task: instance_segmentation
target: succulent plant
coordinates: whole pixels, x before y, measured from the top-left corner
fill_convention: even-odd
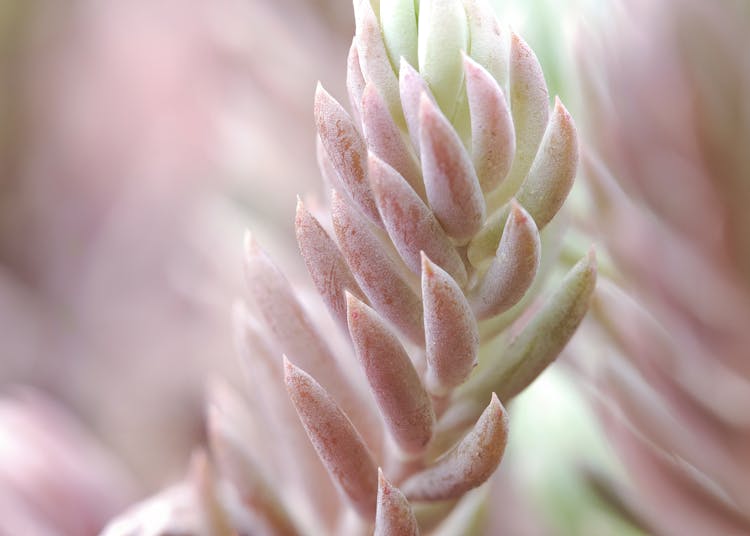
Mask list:
[[[586,76],[584,88],[590,114],[587,122],[592,147],[584,161],[593,196],[594,225],[617,263],[617,281],[602,281],[592,308],[592,325],[602,337],[605,359],[598,358],[595,379],[602,395],[594,399],[609,439],[628,471],[629,482],[596,480],[596,487],[652,534],[746,534],[750,532],[750,485],[745,475],[750,467],[750,425],[746,411],[750,398],[750,276],[747,205],[750,194],[750,161],[746,147],[750,134],[750,113],[747,104],[750,70],[748,56],[735,53],[750,46],[750,11],[746,3],[721,0],[709,3],[687,0],[673,0],[661,3],[633,2],[618,20],[629,21],[599,37],[601,48],[589,46],[581,57]],[[651,39],[643,41],[644,29]]]
[[[348,56],[347,81],[351,114],[319,84],[314,103],[320,169],[331,192],[329,212],[299,200],[296,217],[297,242],[318,296],[298,293],[251,235],[246,237],[245,263],[248,297],[234,312],[238,343],[248,371],[250,404],[221,384],[210,391],[208,421],[212,457],[200,457],[191,488],[205,530],[220,533],[233,524],[240,533],[283,534],[415,534],[436,528],[468,492],[487,481],[502,459],[508,433],[508,416],[503,406],[533,381],[560,353],[585,315],[597,280],[594,250],[583,257],[548,296],[540,296],[559,250],[560,228],[550,224],[572,187],[579,158],[574,122],[558,98],[552,108],[540,64],[524,40],[498,23],[489,5],[480,0],[382,0],[378,3],[355,0],[356,33]],[[112,529],[109,534],[130,534],[129,530]]]

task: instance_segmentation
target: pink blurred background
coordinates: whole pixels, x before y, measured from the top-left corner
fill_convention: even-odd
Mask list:
[[[110,509],[151,492],[183,473],[191,446],[200,441],[203,391],[209,375],[237,375],[229,317],[232,300],[242,292],[241,242],[244,229],[250,226],[265,246],[294,273],[298,269],[292,228],[295,193],[314,191],[318,183],[311,106],[316,79],[320,78],[339,96],[343,96],[342,70],[352,29],[349,12],[331,1],[169,0],[99,1],[9,0],[0,5],[0,387],[3,398],[0,423],[15,438],[21,438],[19,421],[47,430],[50,417],[30,411],[14,385],[30,385],[54,399],[81,421],[82,433],[65,439],[74,453],[78,442],[93,442],[115,454],[110,461],[133,485]],[[0,464],[10,465],[50,447],[31,433],[25,449],[0,448]],[[35,503],[34,489],[31,484],[23,499]],[[0,495],[14,492],[0,485]]]

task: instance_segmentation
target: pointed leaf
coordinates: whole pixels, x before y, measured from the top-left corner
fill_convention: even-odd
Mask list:
[[[437,102],[447,117],[452,118],[463,82],[463,75],[461,51],[468,48],[468,32],[466,16],[462,3],[450,0],[422,0],[419,4],[418,31],[418,62],[420,72],[430,87]]]
[[[251,388],[256,387],[260,400],[252,399],[250,407],[259,411],[265,418],[259,425],[265,425],[272,443],[243,441],[245,452],[248,456],[258,452],[257,463],[276,458],[276,466],[264,463],[263,467],[278,471],[278,478],[287,478],[300,487],[301,491],[310,497],[311,508],[317,518],[316,523],[330,529],[329,520],[335,515],[340,506],[336,493],[320,460],[309,441],[286,391],[283,379],[283,366],[280,357],[268,344],[274,344],[240,305],[233,312],[235,334],[241,339],[238,349],[247,376],[252,379]],[[223,418],[232,420],[223,428],[247,433],[250,429],[240,413],[231,408],[238,407],[226,393],[233,394],[227,389],[218,392],[212,388],[208,402],[209,411],[220,411]],[[376,432],[367,440],[376,445],[379,438]],[[286,461],[293,457],[295,465],[291,468]],[[235,473],[237,478],[241,478],[241,473]],[[209,423],[213,422],[209,413]],[[271,455],[265,454],[269,450]]]
[[[420,536],[419,528],[411,507],[403,494],[386,479],[380,469],[378,469],[378,486],[377,507],[374,536]]]
[[[369,173],[373,190],[382,219],[392,241],[407,266],[415,273],[419,273],[421,269],[420,251],[425,251],[438,264],[443,267],[463,286],[467,280],[467,273],[461,257],[430,210],[410,187],[399,173],[376,156],[370,154],[369,163]]]
[[[534,380],[561,352],[575,332],[588,310],[596,283],[596,257],[593,249],[571,269],[557,289],[503,354],[497,364],[480,376],[476,376],[461,388],[462,393],[470,396],[476,401],[493,391],[506,402],[518,394]]]
[[[358,360],[362,366],[387,428],[399,447],[406,453],[411,455],[421,453],[431,438],[435,418],[430,400],[408,355],[394,334],[373,310],[351,295],[347,295],[349,329]]]
[[[209,406],[208,419],[208,433],[212,456],[215,460],[222,475],[234,485],[244,506],[253,511],[262,521],[270,533],[288,536],[299,534],[287,511],[273,489],[255,464],[246,453],[247,448],[233,429],[231,423],[226,422],[223,415],[215,408]]]
[[[482,320],[505,312],[519,301],[530,287],[538,271],[541,255],[541,246],[539,234],[533,219],[529,215],[518,203],[511,200],[511,210],[495,258],[484,276],[471,302],[478,319]]]
[[[356,36],[352,41],[347,58],[347,67],[346,84],[349,101],[352,112],[352,116],[356,124],[361,124],[361,100],[365,85],[365,81],[362,72],[357,45]]]
[[[530,169],[546,128],[549,115],[549,95],[540,64],[531,48],[516,33],[511,33],[510,60],[510,103],[515,128],[516,148],[515,158],[507,178],[491,195],[489,203],[491,207],[499,207],[513,197]]]
[[[467,242],[480,228],[484,217],[484,200],[477,177],[470,159],[461,141],[453,128],[428,97],[424,94],[420,99],[420,150],[422,161],[424,181],[430,205],[446,233],[461,243]]]
[[[254,311],[262,321],[268,335],[275,344],[278,357],[283,353],[299,361],[309,370],[314,372],[326,389],[333,394],[357,424],[364,427],[372,422],[373,416],[368,407],[344,373],[331,350],[319,333],[297,299],[284,276],[249,234],[246,237],[245,276]]]
[[[381,93],[391,112],[392,117],[397,124],[403,125],[403,115],[401,108],[398,79],[388,56],[378,20],[369,1],[355,2],[356,37],[359,55],[359,59],[365,81],[373,84]]]
[[[330,395],[309,375],[284,358],[285,380],[288,392],[303,425],[314,447],[333,480],[355,509],[364,518],[370,520],[375,518],[377,490],[377,466],[358,432]]]
[[[515,151],[515,136],[512,118],[505,98],[500,87],[490,73],[472,59],[464,57],[464,66],[466,77],[466,89],[470,111],[471,123],[472,157],[479,182],[484,192],[490,192],[496,188],[509,172]]]
[[[470,43],[469,56],[488,71],[505,93],[508,86],[508,63],[509,47],[507,41],[507,34],[501,27],[489,2],[482,0],[465,0],[464,4],[466,9],[467,19],[469,27]]]
[[[400,98],[405,119],[411,141],[415,151],[418,156],[420,152],[419,123],[419,105],[422,94],[426,94],[435,102],[428,85],[412,65],[411,66],[403,57],[400,62],[399,73],[399,84]]]
[[[345,190],[345,186],[341,181],[321,141],[319,136],[316,136],[316,154],[317,162],[324,184],[329,191],[332,189]]]
[[[366,222],[341,197],[338,193],[334,192],[332,196],[331,213],[337,240],[345,259],[360,286],[376,310],[414,342],[420,345],[424,340],[421,300],[401,276],[395,263],[386,252],[378,239],[369,228]]]
[[[483,269],[493,260],[500,241],[502,236],[505,224],[510,213],[510,204],[506,204],[496,210],[487,218],[482,226],[472,239],[467,248],[467,257],[472,266],[479,269]]]
[[[573,185],[578,163],[578,144],[576,130],[572,118],[559,99],[556,97],[553,114],[538,152],[528,176],[519,189],[517,199],[528,211],[534,219],[539,229],[543,228],[556,214],[564,202]]]
[[[319,84],[316,89],[314,111],[317,128],[323,146],[337,174],[347,193],[368,218],[375,223],[380,224],[380,219],[366,175],[366,167],[367,148],[353,121],[340,104]]]
[[[316,288],[334,318],[346,332],[347,328],[345,291],[349,291],[360,299],[365,300],[364,295],[361,290],[334,241],[328,235],[317,220],[306,210],[301,200],[298,200],[295,226],[298,244],[306,266]]]
[[[379,0],[379,15],[384,39],[392,65],[397,68],[402,57],[412,64],[417,66],[417,19],[414,2],[398,0]]]
[[[426,470],[411,477],[400,487],[409,500],[421,500],[432,501],[445,500],[459,497],[471,489],[478,487],[490,477],[500,463],[505,450],[508,434],[508,418],[505,410],[494,393],[490,403],[479,418],[474,427],[457,446]]]
[[[462,291],[450,275],[430,260],[424,253],[422,259],[422,289],[424,308],[426,355],[428,366],[426,381],[430,392],[438,396],[444,396],[451,389],[463,383],[475,365],[479,342],[478,330],[474,316]]]
[[[419,165],[413,153],[399,128],[395,124],[385,103],[376,87],[370,83],[366,85],[362,99],[362,116],[364,133],[368,149],[399,172],[421,199],[426,199],[426,195]]]

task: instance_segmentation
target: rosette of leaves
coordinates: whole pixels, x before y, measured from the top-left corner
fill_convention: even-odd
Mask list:
[[[560,209],[573,184],[579,157],[574,122],[558,98],[552,107],[540,64],[522,38],[500,25],[487,3],[477,0],[382,0],[378,4],[355,0],[356,32],[347,61],[348,111],[319,85],[314,102],[320,168],[330,192],[330,206],[318,218],[300,200],[296,216],[297,241],[313,284],[333,321],[327,329],[316,301],[295,292],[285,276],[249,234],[246,241],[245,270],[249,290],[247,303],[236,310],[236,328],[251,383],[252,404],[241,409],[235,396],[213,393],[208,427],[219,481],[230,482],[235,505],[225,509],[236,524],[238,505],[251,513],[252,530],[262,533],[414,534],[436,530],[466,494],[487,481],[502,460],[509,429],[505,404],[531,383],[561,352],[586,313],[595,284],[596,264],[593,250],[583,257],[548,296],[539,295],[558,251],[559,233],[540,235]],[[239,413],[254,423],[253,444],[240,441]]]

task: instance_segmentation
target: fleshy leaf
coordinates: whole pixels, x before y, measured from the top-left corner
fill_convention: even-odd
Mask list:
[[[589,307],[596,284],[596,257],[593,249],[569,271],[557,289],[503,354],[495,365],[480,376],[476,376],[462,386],[461,391],[472,397],[476,401],[480,400],[490,392],[496,392],[499,397],[506,402],[518,394],[534,380],[559,355],[570,339],[583,319]]]
[[[463,383],[475,365],[479,342],[478,330],[474,316],[464,294],[451,276],[422,254],[422,288],[424,311],[427,369],[426,383],[430,392],[438,396],[443,396],[453,388]]]
[[[398,446],[406,453],[412,455],[421,453],[431,438],[435,419],[431,402],[408,355],[397,338],[380,318],[376,312],[350,294],[347,295],[349,329],[358,360],[362,366],[374,396],[387,427]]]
[[[303,425],[314,447],[331,477],[350,503],[363,518],[373,520],[375,515],[377,492],[377,466],[360,435],[347,417],[341,410],[334,400],[310,375],[292,364],[284,357],[285,381],[288,392]]]
[[[208,394],[209,426],[212,421],[211,412],[221,412],[222,419],[230,419],[227,425],[233,430],[248,433],[259,426],[265,426],[270,444],[263,442],[244,452],[255,460],[258,469],[268,469],[281,478],[288,478],[310,497],[315,518],[307,522],[330,528],[326,523],[340,506],[334,489],[320,460],[309,441],[286,391],[283,380],[283,365],[279,355],[270,346],[274,344],[241,303],[234,306],[233,313],[234,329],[237,340],[237,348],[249,386],[250,405],[242,405],[238,393],[234,393],[225,383],[214,383]],[[254,428],[248,424],[245,415],[250,407],[263,418]],[[365,439],[372,444],[382,443],[381,434],[376,433]],[[296,464],[292,468],[286,462],[292,455]],[[236,478],[241,478],[241,473],[235,473]],[[245,450],[250,445],[245,442]]]
[[[503,92],[507,91],[509,74],[507,32],[503,32],[491,6],[486,0],[465,0],[464,3],[469,27],[470,43],[469,56],[486,69],[497,82]]]
[[[431,89],[436,101],[447,117],[452,118],[463,82],[463,73],[461,51],[466,50],[468,46],[468,32],[466,16],[462,3],[450,0],[421,0],[419,4],[418,37],[418,60],[419,70]]]
[[[421,95],[426,94],[435,102],[428,85],[412,65],[411,66],[403,57],[400,62],[399,73],[399,84],[400,98],[405,119],[411,141],[415,151],[419,155],[420,148],[419,127],[419,110]]]
[[[489,72],[470,58],[464,57],[467,96],[470,110],[471,124],[472,158],[479,182],[484,192],[490,192],[496,188],[509,172],[515,151],[515,136],[512,117],[505,98],[499,85]]]
[[[335,191],[332,195],[331,211],[334,229],[340,247],[346,261],[360,286],[376,310],[414,342],[420,345],[424,341],[421,300],[402,277],[395,263],[389,256],[378,239],[369,228],[366,221],[353,210]]]
[[[365,88],[361,103],[363,127],[365,137],[369,151],[375,154],[399,172],[421,199],[427,199],[418,162],[399,128],[395,124],[385,103],[376,87],[369,82]]]
[[[573,185],[578,163],[578,145],[576,129],[571,116],[557,97],[554,110],[538,153],[529,173],[519,190],[516,197],[534,219],[540,230],[553,218],[564,202]]]
[[[467,248],[467,257],[472,266],[479,269],[485,267],[487,263],[493,259],[502,236],[505,224],[510,213],[510,204],[506,204],[496,210],[487,218],[482,226],[472,239]]]
[[[466,242],[481,228],[485,207],[483,195],[472,163],[460,139],[451,125],[430,99],[424,93],[420,99],[419,116],[419,125],[420,149],[425,185],[430,206],[447,234],[461,243]]]
[[[305,368],[313,372],[328,391],[332,393],[356,423],[362,426],[368,425],[372,418],[367,406],[345,375],[331,350],[321,336],[295,296],[287,280],[248,232],[246,239],[245,276],[254,311],[259,315],[268,334],[275,343],[278,355],[282,353],[302,363]]]
[[[511,211],[504,229],[495,257],[483,278],[472,300],[472,305],[478,319],[482,320],[497,315],[506,311],[520,300],[532,284],[538,270],[541,256],[541,246],[539,233],[533,219],[516,201],[511,200]]]
[[[365,81],[373,84],[381,91],[395,121],[399,125],[403,124],[403,114],[401,110],[399,91],[399,83],[388,56],[378,20],[368,0],[360,1],[355,0],[356,39],[359,53],[359,59]]]
[[[402,56],[413,65],[417,65],[417,19],[414,1],[392,0],[379,0],[379,14],[384,40],[392,65],[397,69]]]
[[[359,54],[355,37],[352,41],[347,58],[347,68],[346,83],[348,96],[352,112],[352,116],[356,124],[361,124],[361,100],[365,85],[366,84],[362,73],[361,65],[359,59]]]
[[[336,244],[328,235],[317,220],[306,210],[301,200],[298,200],[295,223],[295,227],[298,244],[306,266],[316,288],[334,318],[345,332],[347,328],[346,305],[345,291],[349,291],[360,299],[365,300],[364,295],[347,265]]]
[[[410,187],[399,173],[372,153],[369,158],[369,172],[372,187],[381,216],[390,237],[406,265],[417,275],[421,270],[420,251],[425,251],[438,264],[443,267],[463,286],[467,280],[467,272],[460,256],[431,211]]]
[[[319,83],[315,95],[314,114],[320,140],[339,178],[347,193],[368,218],[375,223],[380,224],[380,218],[369,185],[366,173],[366,167],[367,148],[354,122],[343,108]]]
[[[328,190],[334,189],[339,190],[344,190],[345,186],[341,181],[325,149],[319,136],[316,136],[316,154],[317,162],[324,184]]]
[[[516,151],[512,166],[507,178],[490,196],[489,205],[493,208],[503,205],[514,195],[529,171],[546,129],[549,116],[549,95],[540,64],[532,49],[515,33],[511,33],[510,60],[510,101],[515,130]]]
[[[253,511],[262,521],[269,532],[280,535],[291,536],[299,533],[274,490],[246,453],[247,446],[243,444],[237,433],[233,431],[232,423],[227,423],[217,408],[209,407],[208,418],[208,433],[212,456],[215,460],[221,473],[233,484],[238,493],[243,505]]]
[[[472,430],[464,437],[458,445],[444,456],[436,461],[434,465],[406,480],[401,487],[408,500],[435,501],[456,498],[485,482],[492,474],[500,463],[505,450],[508,434],[508,415],[497,397],[494,393],[490,403],[479,418]]]
[[[378,468],[378,486],[377,507],[374,536],[420,536],[419,527],[411,507],[403,494],[384,477],[382,471]]]

